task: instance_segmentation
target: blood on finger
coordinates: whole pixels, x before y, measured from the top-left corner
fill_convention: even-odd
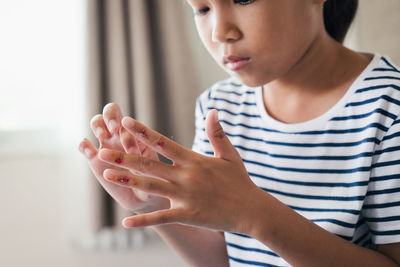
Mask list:
[[[141,135],[142,137],[147,138],[147,134],[145,130],[143,129],[142,129],[138,131]]]
[[[121,157],[118,158],[114,161],[118,164],[122,164],[123,161]]]
[[[122,177],[118,179],[118,182],[126,184],[127,183],[129,183],[130,179],[127,177]]]
[[[160,147],[164,147],[164,142],[160,141],[156,143],[158,144],[157,145]]]

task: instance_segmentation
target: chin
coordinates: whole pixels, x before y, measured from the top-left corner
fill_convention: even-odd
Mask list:
[[[272,80],[266,80],[264,76],[264,79],[260,79],[255,77],[246,77],[242,75],[236,75],[238,74],[234,75],[233,76],[237,79],[244,85],[250,87],[259,87],[264,85],[271,81]]]

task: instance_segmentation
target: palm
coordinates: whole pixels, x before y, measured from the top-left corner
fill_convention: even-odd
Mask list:
[[[99,181],[107,192],[124,208],[133,212],[143,210],[149,211],[158,210],[161,208],[165,208],[169,204],[167,199],[148,194],[137,190],[120,186],[112,183],[104,179],[103,175],[104,169],[116,169],[116,167],[107,163],[106,163],[98,158],[98,153],[96,156],[89,160],[89,164],[98,181]],[[112,134],[111,137],[101,139],[100,145],[99,149],[106,148],[125,152],[120,140],[119,134]],[[144,156],[154,159],[157,158],[156,153],[147,149],[141,149],[145,151]]]

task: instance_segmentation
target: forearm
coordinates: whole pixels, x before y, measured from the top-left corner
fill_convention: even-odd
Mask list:
[[[165,225],[155,226],[154,228],[164,241],[172,248],[188,263],[192,266],[216,266],[221,267],[229,265],[224,237],[221,232],[176,224],[167,224]]]
[[[263,203],[263,209],[269,211],[263,213],[265,217],[255,216],[256,226],[248,234],[259,240],[278,254],[288,262],[294,266],[350,266],[354,267],[359,266],[380,266],[385,267],[394,266],[398,266],[396,263],[382,253],[358,246],[339,237],[329,232],[308,220],[268,194],[261,192],[260,203]]]

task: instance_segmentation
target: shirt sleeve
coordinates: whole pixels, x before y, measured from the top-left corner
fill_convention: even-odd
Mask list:
[[[373,244],[387,244],[400,242],[400,117],[398,117],[392,124],[376,150],[373,157],[371,169],[371,175],[363,209],[363,215],[370,229]]]
[[[206,93],[204,93],[198,97],[196,102],[195,115],[195,135],[192,150],[198,153],[205,155],[213,155],[211,147],[210,149],[210,144],[207,135],[205,131],[205,123],[207,111],[206,100],[205,102],[206,97]]]

